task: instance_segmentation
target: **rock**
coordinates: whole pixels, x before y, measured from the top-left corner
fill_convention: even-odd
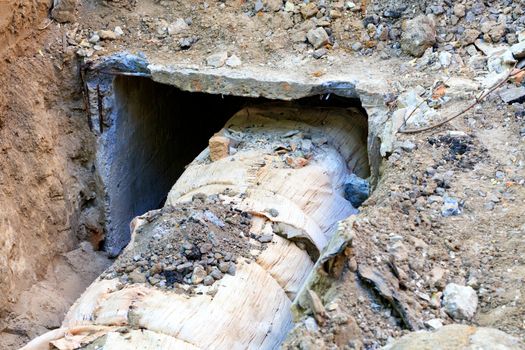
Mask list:
[[[179,47],[184,50],[189,49],[197,40],[194,38],[189,37],[185,38],[181,38],[179,41]]]
[[[409,140],[406,140],[402,142],[400,146],[405,152],[411,152],[416,148],[416,144]]]
[[[466,12],[465,9],[465,5],[461,4],[455,4],[453,9],[454,15],[459,18],[460,18],[464,17]]]
[[[354,51],[358,51],[362,49],[362,44],[360,42],[356,42],[351,45],[353,46],[351,46]]]
[[[139,271],[136,270],[129,273],[128,277],[131,282],[134,283],[144,283],[146,282],[146,278],[144,274],[139,272]]]
[[[434,20],[426,16],[421,15],[411,20],[407,21],[405,30],[403,32],[401,38],[401,48],[406,53],[416,57],[421,57],[424,53],[426,49],[434,45],[436,41],[436,32]]]
[[[320,27],[313,29],[309,30],[306,36],[309,43],[315,48],[313,49],[317,49],[329,43],[329,37],[325,29],[321,27]]]
[[[203,283],[205,286],[209,286],[213,284],[215,280],[212,276],[206,276],[203,281]]]
[[[307,19],[316,15],[318,11],[318,10],[317,6],[315,2],[310,2],[301,8],[300,12],[304,19]]]
[[[313,56],[315,59],[319,59],[326,55],[328,51],[324,48],[319,48],[321,49],[318,49],[313,52]]]
[[[96,34],[94,34],[90,37],[88,41],[92,44],[96,44],[96,43],[101,40],[100,39],[99,35],[95,33]]]
[[[451,62],[452,55],[451,53],[446,51],[443,51],[439,53],[439,59],[441,66],[445,67],[445,68],[450,66]]]
[[[347,179],[344,187],[345,193],[345,198],[356,208],[358,207],[368,198],[370,189],[369,182],[365,179],[360,178],[354,174],[350,174]]]
[[[477,327],[455,324],[444,326],[433,332],[425,331],[412,332],[395,341],[384,346],[381,350],[411,350],[434,349],[460,350],[475,349],[485,349],[514,350],[523,349],[524,344],[518,339],[496,329]]]
[[[477,295],[474,289],[468,286],[463,286],[453,283],[449,283],[446,287],[443,294],[443,305],[447,313],[455,320],[468,320],[472,319],[477,309],[478,299]]]
[[[444,326],[441,320],[439,319],[432,319],[424,322],[426,326],[430,328],[432,330],[436,330]]]
[[[497,43],[498,42],[503,38],[506,33],[506,25],[504,24],[500,24],[491,27],[488,33],[493,42]]]
[[[221,262],[218,267],[220,271],[220,272],[225,273],[227,272],[230,266],[230,263],[228,262]]]
[[[295,6],[293,2],[289,1],[288,0],[285,4],[284,11],[289,12],[294,12],[295,8]]]
[[[101,30],[97,32],[98,36],[103,40],[113,40],[117,39],[117,34],[114,32],[110,30]]]
[[[254,5],[254,10],[256,13],[261,11],[263,9],[264,5],[262,1],[263,0],[256,0],[255,4]]]
[[[279,216],[279,212],[278,210],[274,208],[270,208],[269,210],[268,208],[268,214],[269,212],[270,216],[275,217]]]
[[[441,213],[443,217],[455,216],[460,214],[461,212],[458,201],[454,198],[449,197],[445,197],[444,199],[444,203],[441,208]]]
[[[192,283],[194,284],[198,284],[202,283],[207,276],[207,274],[204,268],[200,265],[196,265],[194,268],[191,278]]]
[[[217,68],[224,66],[225,63],[228,58],[228,53],[224,51],[225,52],[219,52],[211,55],[207,57],[206,62],[207,65],[212,67]]]
[[[181,18],[177,18],[175,22],[173,22],[167,26],[167,31],[169,35],[173,35],[176,34],[181,33],[187,30],[189,27],[185,20]]]
[[[229,156],[229,152],[230,140],[229,138],[220,134],[216,134],[210,138],[209,143],[209,147],[210,157],[212,161],[216,161]]]
[[[442,268],[438,266],[436,266],[431,270],[430,275],[429,283],[431,287],[436,287],[434,288],[442,289],[444,286],[444,279],[446,271]]]
[[[482,33],[478,30],[474,29],[468,29],[463,32],[463,34],[461,40],[462,45],[465,46],[471,44],[473,44],[480,35]]]
[[[226,60],[225,64],[230,67],[234,68],[240,66],[242,63],[241,59],[237,56],[234,54],[233,54]]]
[[[518,59],[520,58],[524,58],[525,56],[525,41],[521,41],[523,42],[520,42],[511,46],[510,50],[511,50],[513,56]]]
[[[230,263],[229,267],[227,271],[228,274],[234,276],[235,276],[236,272],[236,265],[234,263]]]
[[[53,7],[51,11],[51,17],[60,23],[73,22],[75,21],[75,13],[78,0],[53,0]]]
[[[116,26],[114,30],[115,34],[119,37],[125,34],[124,33],[124,32],[120,26]]]
[[[211,251],[213,247],[211,243],[205,243],[200,246],[200,252],[203,254],[205,254]]]
[[[257,240],[262,243],[268,243],[272,241],[273,237],[273,235],[269,234],[267,235],[262,235],[257,237]]]
[[[212,277],[216,280],[222,279],[223,277],[223,275],[215,266],[210,274],[211,278]]]
[[[266,5],[269,11],[277,12],[281,9],[283,2],[282,0],[266,0]]]
[[[525,96],[525,88],[524,86],[521,86],[517,87],[513,87],[499,91],[499,95],[504,102],[508,103],[521,102],[524,100]]]

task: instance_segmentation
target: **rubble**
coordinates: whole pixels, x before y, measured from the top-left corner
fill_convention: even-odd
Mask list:
[[[104,272],[100,277],[110,279],[118,277],[122,283],[147,283],[162,289],[177,290],[191,295],[195,291],[189,286],[211,286],[226,274],[235,275],[235,264],[239,258],[253,260],[254,256],[250,252],[263,250],[266,244],[271,243],[272,237],[254,240],[250,238],[250,214],[235,210],[230,206],[221,203],[217,197],[195,196],[192,202],[172,208],[166,208],[159,210],[149,224],[141,228],[137,238],[140,242],[133,250],[127,251],[118,258],[114,265]]]

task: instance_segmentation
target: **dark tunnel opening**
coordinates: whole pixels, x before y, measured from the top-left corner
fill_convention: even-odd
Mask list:
[[[129,222],[136,216],[162,206],[168,192],[189,163],[208,145],[209,138],[223,127],[227,120],[244,107],[272,103],[283,103],[309,107],[324,107],[357,108],[367,116],[358,99],[346,98],[333,95],[317,95],[288,102],[263,98],[254,98],[183,91],[173,86],[157,83],[148,78],[119,76],[115,78],[113,85],[115,95],[114,110],[114,132],[103,156],[107,165],[107,178],[103,180],[105,187],[106,232],[103,247],[112,256],[116,256],[130,240]]]

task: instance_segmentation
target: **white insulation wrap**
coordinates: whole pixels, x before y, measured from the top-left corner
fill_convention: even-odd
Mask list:
[[[183,295],[143,283],[120,286],[118,279],[97,279],[71,307],[61,328],[35,339],[23,349],[48,349],[51,345],[58,349],[277,349],[292,326],[290,305],[312,269],[315,259],[327,244],[338,221],[357,212],[344,197],[344,181],[350,171],[362,177],[368,177],[367,135],[366,120],[359,112],[334,108],[309,108],[270,106],[245,108],[232,117],[221,132],[230,142],[226,156],[210,162],[210,149],[207,149],[189,166],[169,192],[166,207],[190,201],[195,194],[218,195],[221,200],[252,214],[250,232],[274,235],[270,244],[252,262],[242,258],[238,260],[235,275],[226,275],[214,285],[215,294]],[[293,141],[299,139],[303,148],[312,150],[308,157],[291,156],[289,160],[285,153],[294,151]],[[133,237],[127,249],[138,243],[137,231],[145,221],[142,216],[133,221]],[[291,144],[292,149],[279,152],[279,143]]]

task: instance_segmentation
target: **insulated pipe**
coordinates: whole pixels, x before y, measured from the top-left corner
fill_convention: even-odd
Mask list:
[[[210,139],[210,145],[189,166],[170,191],[164,208],[175,208],[191,201],[196,196],[214,196],[221,201],[251,215],[250,235],[269,235],[269,244],[252,259],[238,258],[235,275],[226,275],[211,286],[198,285],[196,294],[185,295],[144,283],[121,284],[118,278],[108,274],[98,277],[70,309],[60,329],[49,332],[31,341],[24,349],[117,349],[273,349],[279,346],[292,326],[290,306],[313,266],[314,261],[330,239],[337,222],[357,212],[343,196],[346,177],[352,172],[362,177],[368,177],[367,135],[366,120],[359,112],[334,108],[303,108],[271,106],[243,109],[232,117],[221,131]],[[132,220],[132,239],[124,254],[157,238],[146,226],[161,219],[157,212],[151,212]],[[182,247],[172,247],[176,251]]]

